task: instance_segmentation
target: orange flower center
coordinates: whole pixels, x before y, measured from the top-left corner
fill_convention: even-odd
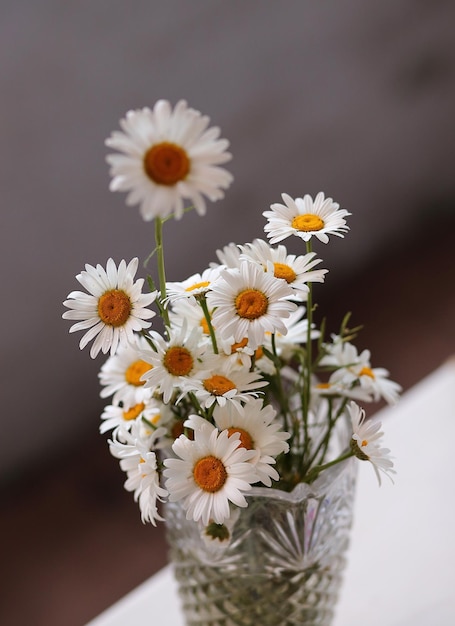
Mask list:
[[[146,174],[157,184],[169,186],[173,186],[178,182],[185,179],[189,172],[190,168],[190,160],[185,150],[176,144],[168,142],[163,142],[154,145],[145,152],[143,163]]]
[[[150,364],[142,360],[138,360],[134,362],[126,369],[125,376],[127,383],[133,386],[140,386],[144,385],[145,381],[141,380],[142,375],[153,367]]]
[[[201,325],[204,334],[210,334],[210,331],[209,326],[207,321],[204,316],[204,318],[202,318],[200,322],[200,327]]]
[[[314,214],[302,214],[294,217],[291,223],[292,228],[297,230],[306,232],[313,231],[318,231],[322,229],[325,225],[323,220],[318,216]]]
[[[263,349],[260,345],[255,351],[255,359],[258,360],[263,357],[264,354]]]
[[[231,354],[233,354],[237,352],[239,350],[247,346],[248,342],[248,340],[246,337],[239,342],[235,343],[231,345]]]
[[[189,350],[181,346],[173,346],[167,350],[163,360],[164,365],[169,372],[170,373],[175,376],[184,376],[189,374],[193,367],[194,360]]]
[[[210,285],[210,281],[202,281],[204,282],[195,283],[192,285],[186,288],[185,291],[189,292],[197,289],[206,288]]]
[[[239,447],[242,447],[250,450],[254,448],[253,440],[249,432],[241,428],[232,427],[227,430],[230,437],[234,433],[240,433],[240,443]]]
[[[124,420],[128,421],[136,419],[144,409],[145,408],[145,404],[143,403],[139,403],[137,404],[126,411],[123,412],[123,416]]]
[[[326,382],[324,383],[318,383],[316,386],[317,389],[329,389],[331,387],[330,383]]]
[[[196,463],[193,469],[193,476],[196,483],[202,490],[212,493],[219,491],[223,486],[227,479],[227,473],[224,464],[217,458],[212,455],[199,459]]]
[[[98,300],[98,314],[103,323],[107,325],[116,327],[123,326],[129,318],[132,309],[132,305],[129,297],[124,291],[117,289],[113,289],[105,292]]]
[[[375,376],[371,368],[367,367],[363,367],[359,373],[359,376],[368,376],[373,379],[375,379]]]
[[[295,281],[296,277],[296,273],[289,265],[280,263],[274,263],[274,276],[277,278],[283,279],[289,284]]]
[[[217,396],[223,395],[229,391],[236,388],[235,384],[230,380],[224,376],[215,374],[211,377],[203,381],[203,385],[206,390],[211,394]]]
[[[267,312],[268,306],[268,298],[264,293],[256,289],[246,289],[238,294],[235,299],[235,306],[237,313],[240,317],[252,320],[256,319],[262,316]]]

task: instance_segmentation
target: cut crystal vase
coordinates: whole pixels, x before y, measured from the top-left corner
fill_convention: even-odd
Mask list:
[[[222,541],[208,539],[200,525],[186,518],[185,512],[179,503],[169,503],[166,508],[167,538],[186,624],[196,626],[288,626],[300,624],[308,626],[329,626],[332,621],[342,579],[351,525],[356,476],[355,459],[350,458],[322,473],[313,484],[298,484],[291,493],[271,488],[254,488],[247,495],[248,507],[236,510],[231,520],[226,523],[230,537]]]

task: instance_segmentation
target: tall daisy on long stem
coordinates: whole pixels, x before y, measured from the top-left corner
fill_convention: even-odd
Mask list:
[[[220,166],[230,160],[231,156],[227,151],[229,141],[219,138],[220,130],[216,127],[209,128],[209,118],[189,107],[184,100],[180,100],[173,110],[167,100],[159,100],[152,110],[148,108],[128,111],[125,118],[120,121],[121,131],[115,131],[106,141],[107,146],[119,152],[108,156],[107,160],[111,167],[111,191],[127,191],[127,205],[139,204],[142,217],[146,222],[157,217],[163,218],[171,214],[178,220],[184,213],[184,198],[188,199],[200,215],[204,215],[206,208],[204,196],[213,201],[223,198],[225,190],[232,181],[232,175]]]

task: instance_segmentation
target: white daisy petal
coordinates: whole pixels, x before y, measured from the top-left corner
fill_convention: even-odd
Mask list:
[[[127,265],[123,259],[117,268],[112,258],[107,261],[106,270],[100,265],[94,267],[87,264],[85,271],[75,277],[92,295],[77,291],[71,292],[64,304],[71,311],[66,311],[62,317],[67,319],[80,320],[70,328],[70,332],[89,329],[79,342],[81,350],[94,338],[90,354],[94,359],[101,350],[105,355],[109,350],[112,356],[116,352],[119,344],[125,346],[134,340],[134,332],[150,326],[148,320],[156,314],[147,308],[156,299],[156,292],[148,294],[141,294],[143,279],[133,282],[139,259],[135,258]]]
[[[325,198],[323,193],[319,192],[314,200],[307,194],[302,198],[293,199],[288,194],[282,193],[283,204],[277,203],[271,205],[271,210],[262,214],[269,220],[264,229],[272,244],[277,243],[291,235],[295,235],[307,242],[314,236],[324,243],[328,242],[329,234],[343,237],[348,228],[346,224],[345,216],[351,215],[344,209],[340,209],[338,204],[330,198]]]
[[[184,198],[191,201],[199,214],[205,214],[204,195],[212,201],[223,197],[223,191],[232,183],[232,175],[218,166],[232,158],[227,152],[228,142],[219,138],[219,128],[207,129],[209,118],[188,107],[186,101],[180,100],[172,111],[169,101],[159,99],[152,111],[148,108],[129,112],[120,122],[123,132],[115,131],[106,141],[106,145],[122,153],[128,158],[122,158],[117,154],[108,155],[107,160],[112,178],[110,189],[114,191],[124,191],[128,193],[127,204],[139,204],[142,217],[147,221],[172,214],[178,219],[184,214]]]

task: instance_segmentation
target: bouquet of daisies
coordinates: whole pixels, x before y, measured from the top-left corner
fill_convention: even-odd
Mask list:
[[[92,342],[90,356],[110,353],[99,374],[102,397],[110,399],[101,416],[100,433],[110,433],[109,448],[126,474],[125,489],[134,493],[144,522],[161,520],[159,502],[180,500],[188,518],[205,525],[226,523],[235,508],[248,506],[245,496],[255,485],[291,491],[300,482],[312,483],[324,470],[352,456],[371,462],[379,480],[382,473],[390,477],[394,472],[389,450],[381,446],[381,423],[366,419],[361,404],[382,399],[394,404],[401,390],[384,369],[372,367],[368,349],[359,353],[352,342],[357,330],[348,328],[348,316],[342,321],[339,333],[326,339],[323,324],[318,328],[314,322],[313,283],[323,283],[326,273],[312,248],[313,239],[327,244],[330,236],[344,237],[348,212],[322,193],[293,198],[286,194],[264,214],[266,239],[230,245],[219,251],[210,266],[180,282],[166,282],[162,226],[172,218],[180,219],[188,209],[204,215],[207,201],[222,198],[233,177],[222,167],[231,157],[217,127],[209,127],[209,119],[180,101],[173,110],[168,101],[158,101],[153,109],[130,110],[106,143],[117,152],[107,157],[112,177],[111,190],[127,192],[127,204],[139,204],[143,220],[154,221],[158,281],[137,279],[138,259],[86,267],[76,278],[86,291],[72,291],[64,303],[69,310],[62,317],[75,321],[69,331],[84,331],[80,348]],[[301,239],[302,254],[290,254],[281,242],[290,236]],[[341,429],[349,429],[350,445],[341,450],[334,445]],[[150,327],[158,311],[163,332]]]

